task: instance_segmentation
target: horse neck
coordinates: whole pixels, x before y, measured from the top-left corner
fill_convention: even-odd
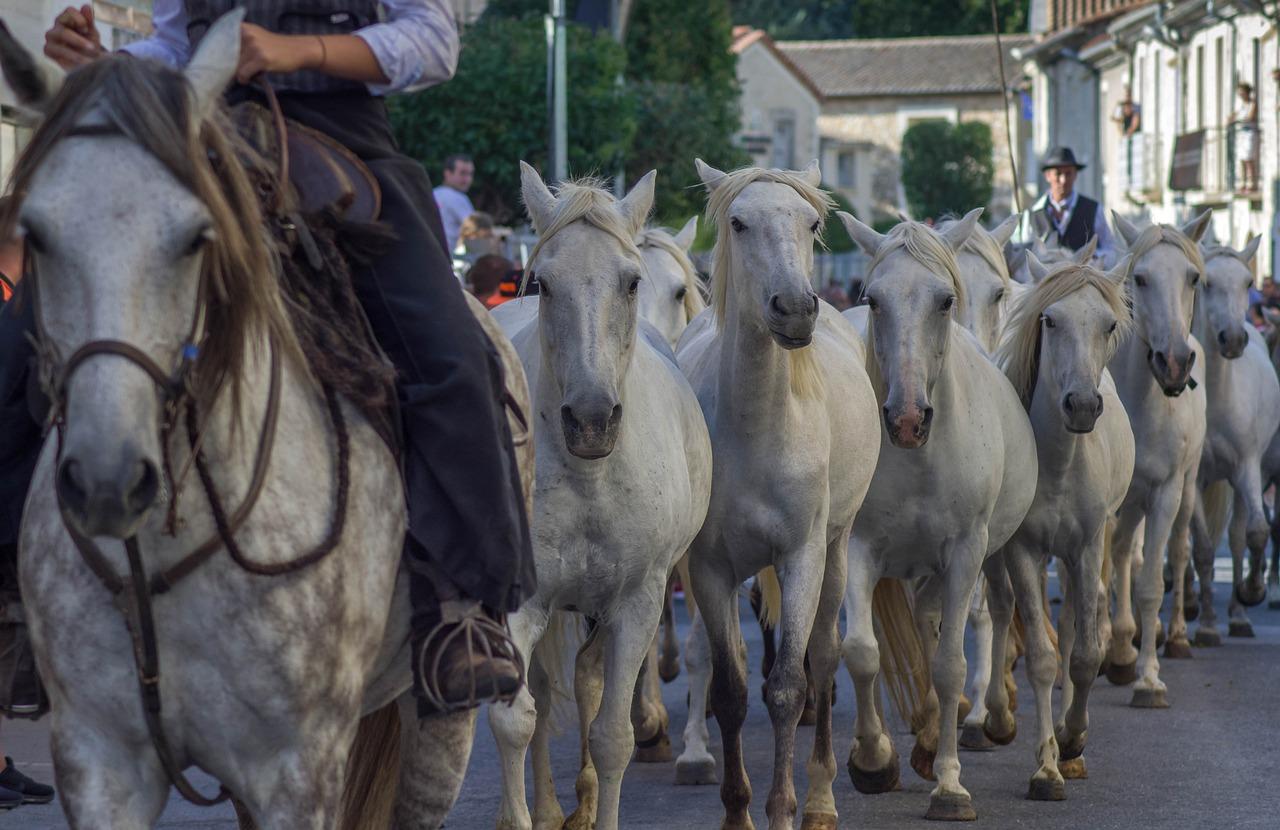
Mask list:
[[[1029,415],[1036,443],[1041,478],[1057,479],[1072,465],[1087,436],[1071,433],[1065,427],[1055,395],[1049,393],[1050,385],[1049,373],[1042,360],[1037,370],[1036,390],[1033,395]]]
[[[1137,333],[1135,328],[1123,341],[1108,366],[1115,382],[1119,394],[1127,409],[1144,400],[1157,400],[1165,397],[1151,372],[1147,357],[1150,347]]]
[[[1224,357],[1216,346],[1216,336],[1208,329],[1208,316],[1202,312],[1200,297],[1197,296],[1193,314],[1192,332],[1201,344],[1205,362],[1205,377],[1210,389],[1231,385],[1233,374],[1230,370],[1230,360]]]
[[[731,290],[727,300],[721,335],[722,341],[717,378],[717,401],[723,402],[717,409],[717,419],[726,418],[738,428],[750,428],[756,424],[777,423],[780,414],[785,412],[792,398],[790,362],[786,351],[776,343],[760,319],[748,308],[741,308]]]

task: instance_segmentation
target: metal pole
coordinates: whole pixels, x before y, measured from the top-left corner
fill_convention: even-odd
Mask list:
[[[551,176],[553,181],[558,183],[567,178],[568,172],[567,149],[567,88],[566,25],[564,11],[564,0],[550,0],[555,25],[554,36],[554,86],[552,116],[552,128],[553,134]]]
[[[555,49],[555,24],[553,15],[549,14],[544,16],[544,29],[547,59],[546,66],[546,98],[548,161],[549,166],[554,164],[556,140],[555,121],[554,115],[555,63],[554,59]],[[555,6],[555,0],[551,0],[553,11]]]

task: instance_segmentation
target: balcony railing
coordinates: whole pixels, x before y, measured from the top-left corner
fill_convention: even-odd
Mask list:
[[[1143,133],[1137,133],[1123,139],[1119,148],[1120,156],[1117,167],[1121,172],[1124,189],[1127,193],[1149,199],[1159,199],[1162,186],[1162,171],[1160,162],[1161,148],[1158,135]]]
[[[1247,127],[1235,123],[1222,127],[1213,127],[1182,134],[1177,137],[1171,166],[1170,189],[1176,191],[1199,190],[1208,198],[1224,198],[1235,191],[1241,173],[1236,151]]]

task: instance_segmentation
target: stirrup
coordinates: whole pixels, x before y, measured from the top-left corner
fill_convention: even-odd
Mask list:
[[[474,708],[485,702],[512,703],[527,679],[524,662],[510,635],[505,619],[500,623],[486,615],[478,602],[459,600],[441,602],[442,618],[423,639],[416,649],[414,664],[416,678],[421,688],[424,702],[437,713],[463,711]],[[441,671],[441,659],[460,636],[465,637],[470,691],[466,700],[454,702],[445,701]],[[517,668],[518,682],[515,692],[504,694],[497,688],[496,680],[491,679],[488,693],[481,696],[474,670],[477,641],[482,648],[481,655],[486,660],[508,660]]]

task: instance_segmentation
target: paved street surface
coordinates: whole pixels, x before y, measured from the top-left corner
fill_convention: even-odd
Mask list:
[[[1129,709],[1130,689],[1114,687],[1101,678],[1091,699],[1087,781],[1068,781],[1068,801],[1060,803],[1029,802],[1024,798],[1027,781],[1035,769],[1032,696],[1019,664],[1018,738],[1011,746],[987,753],[962,753],[962,780],[973,795],[981,827],[1089,830],[1155,828],[1277,828],[1280,812],[1280,612],[1251,609],[1257,639],[1231,640],[1221,649],[1197,649],[1191,661],[1162,661],[1162,674],[1169,686],[1170,709],[1161,711]],[[894,740],[903,758],[902,791],[873,797],[856,794],[843,768],[852,737],[853,694],[847,673],[841,669],[836,715],[836,745],[840,771],[835,790],[842,828],[923,827],[931,784],[918,778],[906,763],[912,739],[898,723]],[[668,830],[718,827],[721,815],[718,787],[675,787],[672,765],[631,765],[623,785],[623,827]],[[466,783],[447,827],[467,829],[493,827],[501,788],[493,739],[482,716]],[[752,813],[758,827],[767,827],[764,810],[772,758],[770,722],[759,696],[759,633],[743,619],[753,665],[750,708],[745,730],[748,770],[754,789]],[[19,766],[43,780],[51,779],[46,724],[4,722],[0,738]],[[234,829],[230,808],[199,810],[172,796],[160,827]],[[577,758],[576,736],[568,733],[554,743],[554,764],[561,805],[571,811]],[[0,815],[0,830],[66,827],[57,804],[23,808]],[[685,679],[683,675],[663,690],[673,717],[673,741],[678,745],[684,721]],[[801,727],[796,770],[797,790],[803,800],[804,768],[813,729]],[[1225,621],[1226,584],[1217,586],[1220,620]],[[206,793],[215,789],[209,778],[192,776]],[[718,732],[712,720],[713,752],[719,755]]]

